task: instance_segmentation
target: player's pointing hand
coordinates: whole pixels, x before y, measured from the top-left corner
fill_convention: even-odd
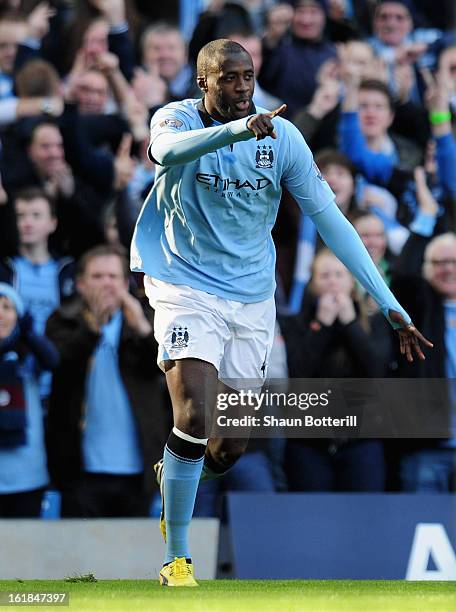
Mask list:
[[[270,112],[262,114],[256,114],[249,119],[247,123],[247,128],[255,134],[256,140],[260,140],[270,136],[276,140],[277,136],[272,121],[273,118],[281,114],[287,109],[287,105],[283,103],[280,107]]]

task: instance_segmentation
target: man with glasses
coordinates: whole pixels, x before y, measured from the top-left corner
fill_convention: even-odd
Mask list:
[[[430,438],[401,441],[401,453],[400,473],[402,489],[408,492],[454,492],[456,488],[456,260],[456,233],[450,232],[433,237],[439,207],[426,185],[425,180],[417,181],[417,194],[420,206],[419,213],[411,227],[411,233],[397,262],[397,275],[392,284],[392,289],[407,308],[417,325],[434,342],[435,350],[428,353],[425,360],[413,364],[404,372],[400,363],[399,376],[440,379],[446,386],[452,408],[448,419],[449,439]]]

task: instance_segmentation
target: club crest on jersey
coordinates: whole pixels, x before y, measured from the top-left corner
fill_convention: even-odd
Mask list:
[[[271,146],[262,145],[258,145],[256,153],[256,168],[272,168],[273,166],[274,156],[273,151]]]
[[[174,326],[171,338],[171,343],[172,341],[171,348],[174,349],[178,349],[187,348],[189,340],[189,335],[187,327],[178,326]]]
[[[159,125],[162,127],[180,128],[183,124],[183,122],[177,119],[173,118],[169,118],[162,121]]]

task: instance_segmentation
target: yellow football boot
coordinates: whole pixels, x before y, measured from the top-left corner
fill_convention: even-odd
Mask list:
[[[193,564],[187,561],[185,557],[178,558],[176,557],[174,561],[164,566],[159,573],[159,581],[161,586],[174,587],[195,587],[199,586],[194,577]]]

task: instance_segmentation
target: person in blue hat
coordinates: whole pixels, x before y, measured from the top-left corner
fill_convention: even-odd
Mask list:
[[[42,497],[49,480],[46,464],[46,455],[44,442],[43,409],[40,398],[38,379],[39,369],[54,369],[58,361],[58,354],[52,342],[43,336],[34,334],[32,317],[25,312],[23,301],[13,287],[5,283],[0,283],[0,518],[22,518],[39,517],[41,510]]]

